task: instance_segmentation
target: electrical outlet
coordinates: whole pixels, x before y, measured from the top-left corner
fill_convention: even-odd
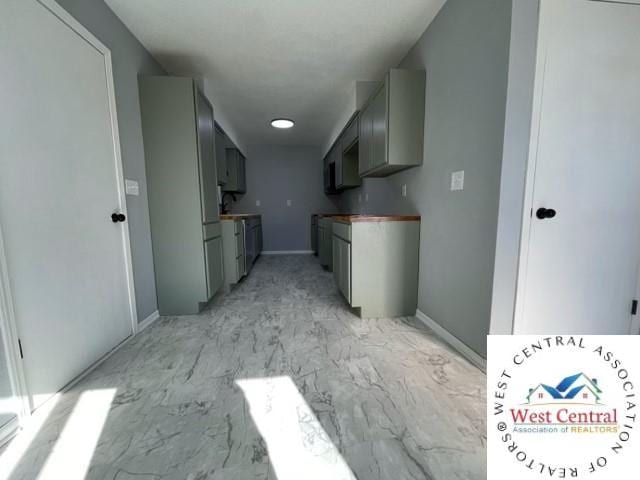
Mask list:
[[[453,172],[452,171],[451,177],[450,191],[459,191],[464,189],[464,170]]]
[[[260,200],[256,200],[256,206],[259,207],[261,206],[261,202]]]
[[[292,203],[292,201],[288,199],[286,202],[286,205],[289,207],[291,207]]]
[[[405,184],[403,184],[401,190],[402,196],[405,197],[407,196],[407,185]]]

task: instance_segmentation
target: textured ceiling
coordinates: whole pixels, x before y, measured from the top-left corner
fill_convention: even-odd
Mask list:
[[[446,0],[105,0],[140,41],[169,72],[199,76],[204,79],[207,93],[217,112],[242,144],[291,144],[322,145],[344,113],[346,105],[352,101],[355,80],[379,80],[384,71],[398,63],[423,32]],[[288,117],[297,121],[293,130],[281,131],[271,128],[268,122],[275,117]]]

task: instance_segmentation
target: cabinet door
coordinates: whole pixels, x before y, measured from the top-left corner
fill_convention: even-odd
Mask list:
[[[371,102],[362,112],[360,116],[359,131],[359,166],[358,170],[360,175],[370,169],[370,163],[372,127],[372,114],[373,106]]]
[[[227,182],[223,189],[226,191],[230,191],[233,192],[237,191],[238,185],[238,153],[237,149],[233,148],[226,148],[226,156],[225,154],[227,165]]]
[[[343,241],[342,243],[341,264],[341,290],[343,294],[349,303],[351,303],[351,244]]]
[[[198,147],[200,180],[201,200],[203,223],[211,223],[219,220],[219,211],[217,195],[217,176],[214,147],[214,132],[213,109],[204,96],[196,89],[196,114]]]
[[[220,236],[204,242],[207,279],[207,290],[209,300],[219,289],[223,283],[223,256],[222,239]]]
[[[253,235],[254,239],[253,238],[254,246],[254,262],[257,257],[258,257],[260,250],[260,233],[261,227],[259,226],[254,226],[252,230]]]
[[[387,162],[386,145],[387,121],[386,123],[387,113],[387,89],[385,84],[375,96],[371,103],[371,140],[370,147],[369,168],[375,168],[385,164]]]
[[[340,291],[342,291],[342,287],[341,282],[342,279],[341,270],[342,263],[341,258],[341,241],[337,237],[333,236],[332,241],[333,245],[332,252],[332,264],[334,279]]]
[[[328,164],[325,164],[323,171],[324,189],[325,192],[328,192],[330,189],[330,170]]]
[[[218,179],[218,184],[223,185],[227,183],[228,174],[227,170],[226,149],[226,135],[220,129],[216,128],[215,135],[215,151],[216,163]]]
[[[319,225],[318,230],[318,254],[321,265],[325,266],[326,264],[325,258],[326,254],[326,249],[324,239],[325,233],[325,229]]]
[[[238,180],[237,191],[240,193],[246,193],[246,158],[242,154],[238,152]]]
[[[341,141],[342,140],[338,139],[335,144],[331,152],[331,155],[335,165],[335,184],[338,189],[344,184],[343,167]]]

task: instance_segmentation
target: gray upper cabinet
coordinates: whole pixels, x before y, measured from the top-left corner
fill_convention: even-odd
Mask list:
[[[226,135],[222,129],[216,125],[215,134],[215,155],[217,168],[218,182],[219,185],[226,185],[228,177],[226,155],[226,150],[227,140]]]
[[[359,136],[359,176],[382,177],[407,168],[422,164],[423,155],[425,88],[426,76],[424,71],[414,70],[392,69],[387,74],[381,88],[372,96],[360,115]]]
[[[238,193],[246,193],[246,160],[244,156],[238,148],[232,147],[230,148],[226,148],[226,159],[228,176],[226,184],[222,187],[224,191]]]
[[[191,78],[162,76],[143,77],[139,78],[140,102],[147,178],[154,264],[160,315],[176,315],[197,313],[205,303],[209,301],[222,285],[222,242],[217,200],[217,170],[215,158],[213,109]]]
[[[336,188],[341,189],[353,188],[361,185],[361,179],[359,175],[359,145],[358,136],[359,117],[357,114],[347,126],[335,146],[336,154]]]

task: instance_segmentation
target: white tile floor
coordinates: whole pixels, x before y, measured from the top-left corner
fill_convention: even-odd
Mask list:
[[[197,316],[160,318],[60,399],[11,474],[12,479],[52,478],[238,480],[321,480],[485,479],[485,375],[447,348],[414,318],[363,320],[351,313],[337,292],[331,274],[323,271],[313,256],[266,256],[259,259],[250,276],[231,293],[216,300],[210,309]]]

